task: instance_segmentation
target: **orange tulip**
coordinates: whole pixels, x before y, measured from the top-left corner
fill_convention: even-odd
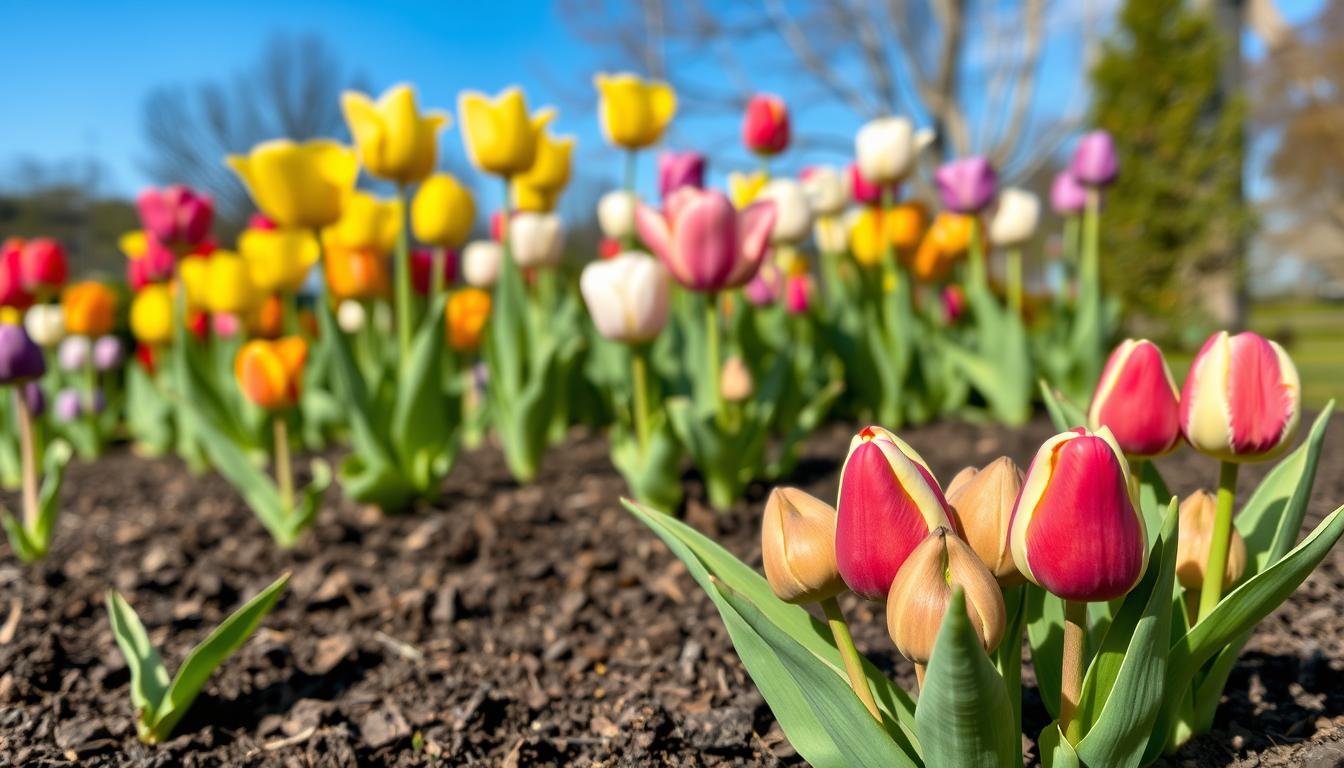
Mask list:
[[[928,223],[927,211],[924,205],[918,202],[908,202],[894,206],[886,212],[885,230],[894,247],[903,253],[913,251],[919,244]]]
[[[879,208],[866,208],[860,211],[851,223],[850,246],[855,259],[862,265],[873,266],[880,264],[888,242],[897,255],[907,258],[915,249],[924,233],[927,222],[926,208],[919,202],[910,202],[890,207],[884,211]]]
[[[489,317],[491,306],[491,295],[482,289],[468,287],[453,293],[450,297],[445,310],[446,329],[450,346],[455,350],[462,352],[471,351],[479,346],[485,324]]]
[[[114,329],[115,323],[116,295],[108,286],[96,281],[84,281],[68,286],[62,295],[62,306],[64,313],[67,333],[94,337],[108,334]]]
[[[336,248],[328,251],[323,261],[329,294],[334,300],[375,298],[386,294],[389,286],[388,266],[383,256],[371,250]]]
[[[270,294],[251,310],[248,317],[248,327],[253,336],[266,339],[277,339],[284,333],[284,299],[278,294]]]
[[[289,336],[274,341],[264,340],[249,341],[240,350],[235,360],[235,376],[244,395],[257,405],[267,410],[276,410],[296,405],[299,397],[302,372],[307,353],[307,344],[300,336]]]
[[[915,254],[912,269],[915,276],[922,281],[940,280],[945,277],[952,264],[966,252],[969,247],[974,220],[972,216],[941,211],[937,216],[921,242]]]

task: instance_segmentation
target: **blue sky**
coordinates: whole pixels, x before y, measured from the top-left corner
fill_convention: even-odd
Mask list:
[[[147,181],[139,166],[146,153],[141,131],[142,100],[151,89],[166,84],[188,85],[226,77],[250,66],[272,33],[319,33],[330,43],[347,68],[363,73],[376,91],[401,80],[416,83],[424,105],[452,110],[463,87],[494,91],[511,84],[522,84],[539,104],[559,99],[556,83],[586,89],[590,73],[604,64],[599,55],[571,37],[550,0],[508,0],[482,3],[404,0],[374,3],[305,0],[283,3],[248,0],[222,8],[179,2],[3,3],[0,21],[6,40],[6,75],[0,79],[0,101],[8,112],[0,124],[0,174],[21,157],[54,162],[97,156],[110,173],[105,187],[113,193],[132,193]],[[620,161],[603,149],[595,116],[568,103],[555,124],[558,131],[578,135],[582,158],[610,157],[612,178]],[[728,115],[697,128],[706,142],[735,140],[738,115]],[[1310,16],[1324,0],[1278,0],[1290,22]],[[1065,52],[1048,59],[1047,80],[1066,81],[1071,66]],[[765,71],[744,73],[762,88],[787,91]],[[444,136],[445,152],[460,156],[460,137],[454,129]],[[857,118],[824,112],[807,119],[857,123]],[[845,134],[857,125],[836,125]],[[799,120],[807,114],[796,104]]]

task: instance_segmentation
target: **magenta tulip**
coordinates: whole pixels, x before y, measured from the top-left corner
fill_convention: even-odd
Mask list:
[[[755,276],[768,249],[768,239],[775,220],[775,206],[769,201],[757,202],[739,212],[722,192],[683,187],[668,197],[664,214],[641,203],[637,208],[636,221],[641,239],[664,264],[677,282],[692,290],[710,292],[743,286]]]
[[[985,157],[973,156],[946,163],[935,173],[935,179],[943,205],[946,209],[956,213],[971,214],[980,212],[992,201],[996,193],[997,175],[993,167]]]
[[[1113,351],[1104,368],[1089,410],[1088,421],[1091,429],[1096,430],[1103,426],[1109,428],[1124,453],[1134,458],[1149,458],[1164,455],[1177,447],[1181,440],[1179,395],[1173,378],[1160,349],[1150,341],[1127,339]]]
[[[1223,330],[1208,339],[1192,363],[1181,394],[1180,423],[1185,437],[1196,450],[1225,461],[1236,462],[1260,461],[1275,457],[1285,449],[1295,435],[1301,412],[1301,391],[1298,373],[1292,361],[1280,345],[1249,331],[1232,336]]]
[[[864,205],[876,205],[881,202],[882,190],[881,186],[866,179],[862,174],[857,163],[851,163],[848,168],[848,174],[851,198],[857,203]]]
[[[213,218],[213,205],[210,198],[182,185],[173,185],[162,190],[151,188],[144,190],[138,197],[136,203],[143,226],[147,233],[162,243],[176,245],[193,245],[201,242],[208,234]]]
[[[811,306],[815,290],[815,283],[810,275],[789,275],[785,282],[785,306],[788,313],[794,315],[806,314]]]
[[[1058,173],[1053,180],[1050,192],[1051,205],[1054,211],[1058,214],[1066,216],[1080,213],[1085,209],[1087,200],[1087,189],[1079,183],[1070,171],[1066,169]]]
[[[1104,130],[1095,130],[1083,136],[1074,152],[1070,166],[1070,172],[1077,181],[1086,187],[1103,187],[1113,182],[1118,174],[1118,160],[1113,140],[1110,134]]]
[[[756,95],[751,98],[747,105],[742,128],[742,139],[746,147],[758,155],[767,156],[775,155],[787,148],[790,140],[790,118],[787,106],[781,98],[771,95]]]
[[[692,151],[664,151],[658,157],[658,172],[660,196],[665,202],[672,192],[684,187],[703,188],[706,163],[705,155]]]

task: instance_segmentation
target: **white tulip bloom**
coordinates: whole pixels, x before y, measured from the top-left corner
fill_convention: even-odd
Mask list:
[[[638,252],[624,252],[611,259],[591,262],[583,270],[580,279],[580,290],[597,330],[608,339],[628,343],[639,343],[649,341],[656,337],[667,323],[670,297],[670,275],[664,266],[654,257]]]
[[[498,278],[503,256],[502,245],[492,240],[477,240],[469,243],[465,248],[462,255],[462,272],[464,280],[471,286],[484,289],[492,287]]]
[[[565,233],[560,218],[554,213],[517,212],[509,220],[509,238],[508,242],[513,259],[520,268],[529,268],[558,265],[562,259]]]
[[[808,236],[812,221],[812,210],[802,184],[792,178],[779,178],[770,180],[762,190],[758,199],[774,202],[776,216],[770,237],[772,244],[797,243]]]
[[[996,209],[989,227],[989,238],[993,244],[1001,246],[1018,246],[1030,240],[1036,231],[1040,215],[1040,200],[1035,194],[1019,188],[1006,188],[1000,192]]]
[[[635,235],[635,210],[638,203],[638,197],[628,190],[615,190],[605,194],[600,198],[597,209],[599,225],[605,237],[615,240],[623,240]]]

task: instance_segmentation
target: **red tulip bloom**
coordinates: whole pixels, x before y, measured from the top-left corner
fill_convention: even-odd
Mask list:
[[[1291,443],[1300,419],[1301,391],[1298,373],[1293,363],[1281,346],[1254,333],[1246,332],[1232,336],[1224,331],[1210,337],[1193,361],[1181,395],[1180,423],[1186,438],[1196,450],[1226,461],[1258,461],[1276,457]]]
[[[68,276],[68,264],[65,251],[59,242],[51,238],[36,238],[25,242],[22,247],[20,259],[21,277],[25,292],[34,295],[53,294],[63,286]]]
[[[790,119],[787,106],[781,98],[771,95],[755,95],[748,102],[742,128],[742,139],[747,148],[758,155],[771,156],[779,153],[786,149],[790,140]]]
[[[23,240],[12,239],[0,244],[0,305],[21,309],[25,309],[33,304],[34,298],[25,288],[23,280],[22,261]]]
[[[1128,339],[1111,354],[1103,371],[1088,414],[1089,426],[1094,430],[1104,426],[1110,429],[1120,447],[1127,455],[1138,458],[1149,458],[1164,455],[1179,445],[1181,439],[1179,395],[1173,378],[1160,349],[1150,341]]]
[[[429,249],[418,248],[413,250],[410,255],[411,276],[414,290],[420,295],[428,295],[432,287],[433,279],[434,252]],[[447,248],[442,255],[442,285],[450,286],[455,282],[458,257],[457,251]]]
[[[173,185],[161,190],[152,188],[144,190],[137,199],[137,206],[143,226],[147,233],[166,245],[187,246],[201,242],[207,237],[213,218],[213,204],[210,198],[182,185]]]

